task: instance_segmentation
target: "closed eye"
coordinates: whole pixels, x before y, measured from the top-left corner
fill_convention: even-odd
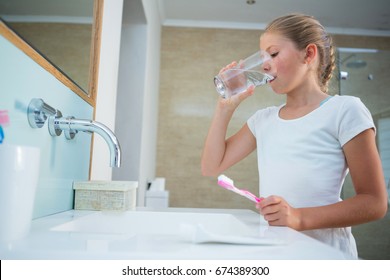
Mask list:
[[[280,52],[276,52],[269,55],[273,58],[276,57],[279,53]]]

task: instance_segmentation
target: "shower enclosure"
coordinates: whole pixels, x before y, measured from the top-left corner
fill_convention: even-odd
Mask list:
[[[383,167],[387,187],[390,187],[390,109],[390,51],[385,51],[370,49],[338,48],[338,54],[339,80],[337,78],[340,95],[350,95],[359,97],[368,108],[373,116],[377,131],[376,139]],[[388,234],[390,231],[390,214],[388,212],[385,218],[379,221],[353,227],[352,229],[357,242],[360,257],[364,259],[390,259],[390,239]],[[347,178],[343,188],[343,199],[354,196],[354,191],[350,177]]]

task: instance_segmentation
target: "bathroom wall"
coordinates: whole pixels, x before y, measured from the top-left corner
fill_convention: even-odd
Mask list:
[[[387,131],[382,128],[383,121],[388,121],[390,113],[390,100],[389,91],[390,83],[389,79],[390,59],[390,51],[379,51],[374,53],[368,52],[351,52],[346,50],[339,53],[340,61],[340,69],[349,73],[348,79],[340,81],[340,95],[353,95],[359,97],[364,103],[370,111],[376,124],[377,130],[377,143],[382,161],[386,185],[388,184],[390,176],[389,160],[390,150],[385,146],[389,144],[389,139]],[[390,213],[389,210],[387,214],[383,219],[366,224],[359,225],[352,228],[361,257],[368,259],[390,259],[390,240],[387,235],[390,231]],[[344,199],[353,196],[355,193],[351,178],[348,176],[344,184],[343,191]]]
[[[73,193],[72,184],[73,180],[88,180],[89,169],[91,134],[79,133],[73,141],[66,140],[64,136],[52,137],[48,134],[47,124],[40,129],[33,129],[28,125],[26,110],[31,98],[41,98],[51,106],[62,111],[64,116],[72,115],[78,118],[92,119],[94,109],[25,54],[0,35],[0,110],[7,110],[10,118],[10,124],[5,127],[5,139],[3,144],[22,145],[38,147],[41,151],[41,158],[39,179],[34,208],[34,218],[41,217],[73,208]]]
[[[118,0],[114,1],[103,1],[103,9],[101,39],[98,80],[95,113],[95,120],[104,124],[113,131],[115,127],[116,99],[117,94],[120,42],[123,4],[123,0]],[[110,153],[107,145],[102,137],[94,137],[93,142],[93,147],[90,180],[112,180],[112,169],[109,165]]]
[[[145,190],[149,181],[155,179],[158,105],[159,96],[160,54],[160,20],[157,8],[157,0],[118,0],[116,1],[104,1],[102,40],[99,74],[99,80],[95,119],[104,123],[120,136],[119,141],[123,143],[125,156],[121,170],[113,170],[107,165],[109,154],[105,143],[98,138],[94,138],[92,162],[91,179],[108,180],[136,180],[140,183],[137,192],[137,205],[143,206]],[[133,78],[135,72],[137,78],[136,85],[128,82]],[[120,106],[116,107],[119,101]],[[129,22],[130,19],[136,21]]]
[[[120,140],[123,153],[122,168],[113,170],[112,179],[117,180],[136,180],[140,183],[137,192],[137,205],[144,206],[145,190],[149,182],[155,178],[158,107],[159,94],[160,32],[161,27],[156,2],[151,0],[141,1],[124,1],[123,11],[119,70],[116,115],[115,132]]]
[[[256,51],[259,47],[259,38],[260,32],[251,30],[208,29],[163,27],[162,32],[160,97],[157,155],[157,176],[166,177],[167,188],[170,192],[170,205],[174,207],[233,208],[245,208],[254,209],[253,203],[221,188],[216,184],[216,178],[206,178],[201,175],[200,162],[203,143],[209,127],[216,103],[218,95],[214,88],[213,77],[217,74],[221,67],[236,59],[244,58]],[[228,131],[229,135],[236,132],[257,109],[275,104],[283,103],[283,97],[273,94],[268,86],[256,89],[255,95],[250,99],[244,101],[235,113]],[[255,193],[259,194],[256,156],[254,152],[242,162],[226,171],[226,175],[234,179],[238,187],[249,189]]]
[[[204,140],[210,124],[216,103],[217,95],[213,83],[213,77],[219,70],[223,66],[235,59],[240,59],[254,52],[258,47],[261,31],[249,30],[206,29],[196,28],[162,27],[161,70],[157,156],[157,176],[166,177],[166,186],[170,193],[170,207],[233,208],[246,208],[254,210],[253,203],[232,193],[228,192],[217,186],[215,178],[206,178],[201,175],[200,166],[200,161]],[[244,101],[233,116],[228,133],[231,134],[237,131],[247,119],[251,115],[258,109],[273,105],[278,105],[284,102],[284,98],[273,93],[266,87],[257,88],[253,97]],[[372,231],[363,231],[359,232],[358,246],[363,250],[361,257],[366,258],[385,258],[390,256],[389,240],[383,232],[390,229],[379,225],[388,224],[389,216],[376,226],[382,230],[373,235],[371,223],[367,227]],[[246,188],[258,194],[258,177],[256,157],[254,153],[242,162],[226,171],[227,175],[235,180],[238,187]],[[367,37],[340,35],[334,35],[334,40],[337,47],[369,48],[376,48],[384,50],[390,50],[390,37]],[[387,252],[365,251],[370,245],[373,240],[361,239],[363,235],[374,236],[377,248],[387,246]],[[339,83],[335,77],[330,88],[332,94],[339,94]],[[359,94],[360,87],[349,90],[349,94]],[[384,102],[376,103],[368,97],[368,101],[371,107]],[[376,88],[372,87],[368,90],[376,92]],[[388,68],[386,73],[388,77]],[[375,108],[371,109],[376,112]]]

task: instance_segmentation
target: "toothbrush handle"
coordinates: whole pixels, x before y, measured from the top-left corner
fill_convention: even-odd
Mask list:
[[[262,199],[257,197],[253,194],[248,191],[243,191],[243,195],[252,201],[256,203],[259,203]]]

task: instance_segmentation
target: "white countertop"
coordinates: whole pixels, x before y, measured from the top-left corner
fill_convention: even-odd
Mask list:
[[[114,238],[91,234],[66,231],[52,231],[55,227],[96,213],[96,211],[84,211],[72,210],[37,219],[32,222],[30,234],[25,238],[5,244],[0,244],[0,256],[1,260],[12,259],[137,259],[165,259],[169,260],[180,259],[252,259],[265,259],[269,260],[276,259],[282,260],[293,259],[303,260],[312,259],[345,259],[349,257],[333,248],[287,227],[272,227],[260,221],[259,214],[249,210],[239,209],[202,209],[180,208],[167,208],[162,212],[213,213],[226,213],[231,214],[250,228],[260,231],[260,235],[275,237],[283,241],[283,245],[247,245],[212,243],[196,244],[190,241],[186,242],[182,240],[176,234],[139,234],[134,236],[118,235]],[[149,212],[154,210],[143,208],[137,208],[137,212]]]

